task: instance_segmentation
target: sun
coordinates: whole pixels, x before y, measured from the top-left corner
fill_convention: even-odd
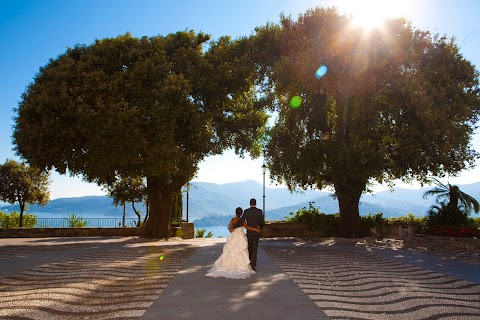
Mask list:
[[[343,11],[347,14],[352,16],[352,24],[363,28],[368,31],[376,28],[380,28],[383,26],[385,19],[404,16],[407,10],[408,2],[400,0],[356,0],[350,1],[347,0],[339,2],[339,10]]]

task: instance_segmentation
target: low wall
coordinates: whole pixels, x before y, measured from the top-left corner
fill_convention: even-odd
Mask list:
[[[84,227],[82,228],[0,228],[0,238],[33,238],[56,237],[82,237],[105,236],[141,236],[142,228],[98,228]],[[180,228],[172,228],[172,236],[180,236],[184,239],[189,239],[194,238],[194,223],[182,223]],[[177,230],[181,230],[182,232],[177,234]]]
[[[423,247],[435,250],[436,249],[451,249],[469,251],[480,251],[480,239],[457,237],[438,236],[419,234],[417,234],[412,237],[404,240],[404,245],[410,247]]]
[[[33,238],[56,237],[80,237],[103,236],[140,236],[141,228],[93,228],[85,227],[83,228],[7,228],[9,229],[0,228],[0,238]]]
[[[415,230],[413,225],[407,225],[394,224],[390,225],[386,225],[379,228],[372,228],[371,233],[372,237],[381,239],[385,238],[394,239],[403,239],[410,238],[414,236],[414,232]]]
[[[266,223],[262,230],[262,238],[283,237],[321,237],[325,236],[325,233],[321,231],[314,231],[309,229],[306,223],[301,223],[279,222],[272,223]]]

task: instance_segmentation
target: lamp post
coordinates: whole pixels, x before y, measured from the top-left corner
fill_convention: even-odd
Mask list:
[[[189,222],[189,192],[190,184],[191,183],[187,182],[186,195],[186,222]]]
[[[266,166],[264,162],[262,166],[263,176],[263,213],[265,216],[265,175],[267,167]]]

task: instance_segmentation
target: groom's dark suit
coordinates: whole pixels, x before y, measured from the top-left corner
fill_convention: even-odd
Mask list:
[[[233,226],[235,228],[242,226],[244,221],[246,221],[247,225],[253,228],[259,227],[263,229],[264,223],[264,216],[262,211],[254,206],[252,206],[248,209],[246,209],[241,217]],[[250,263],[253,269],[256,269],[257,255],[258,245],[260,237],[260,233],[253,231],[247,229],[247,234],[249,255]]]

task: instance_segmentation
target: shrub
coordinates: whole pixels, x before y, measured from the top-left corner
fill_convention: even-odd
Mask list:
[[[19,226],[20,219],[20,215],[18,212],[14,211],[11,214],[0,212],[0,227],[3,228],[18,228]],[[37,223],[37,218],[35,215],[29,214],[24,214],[23,217],[23,227],[30,228],[34,228]]]
[[[424,233],[426,232],[427,224],[427,217],[417,217],[410,213],[406,216],[402,216],[397,218],[387,218],[386,221],[387,224],[394,224],[409,225],[413,225],[414,227],[414,232],[417,233]]]
[[[70,227],[74,228],[75,227],[86,227],[88,223],[87,222],[87,221],[82,219],[81,217],[74,214],[72,214],[67,217],[67,218],[64,219],[67,221],[67,226]]]
[[[450,226],[434,225],[431,229],[431,234],[438,236],[459,237],[473,237],[480,238],[480,231],[476,228],[474,228],[466,226]]]
[[[302,222],[306,223],[310,230],[319,230],[324,231],[326,236],[334,236],[338,235],[339,231],[339,214],[327,214],[320,212],[319,208],[313,207],[313,202],[311,202],[308,209],[304,207],[304,208],[299,209],[296,213],[290,212],[291,217],[286,216],[285,218],[287,222]]]
[[[450,207],[445,203],[439,203],[441,204],[431,206],[428,212],[427,225],[428,228],[431,228],[436,225],[447,226],[462,226],[468,225],[469,221],[468,213],[460,208],[454,207]]]
[[[371,229],[374,228],[380,228],[386,224],[387,224],[387,220],[383,217],[383,213],[378,213],[373,215],[369,214],[365,216],[361,217],[361,236],[370,236],[371,234]]]
[[[195,232],[195,238],[212,238],[213,236],[213,234],[211,230],[207,235],[205,235],[206,229],[196,229]]]
[[[480,228],[480,218],[471,218],[470,217],[473,228],[478,229]]]

